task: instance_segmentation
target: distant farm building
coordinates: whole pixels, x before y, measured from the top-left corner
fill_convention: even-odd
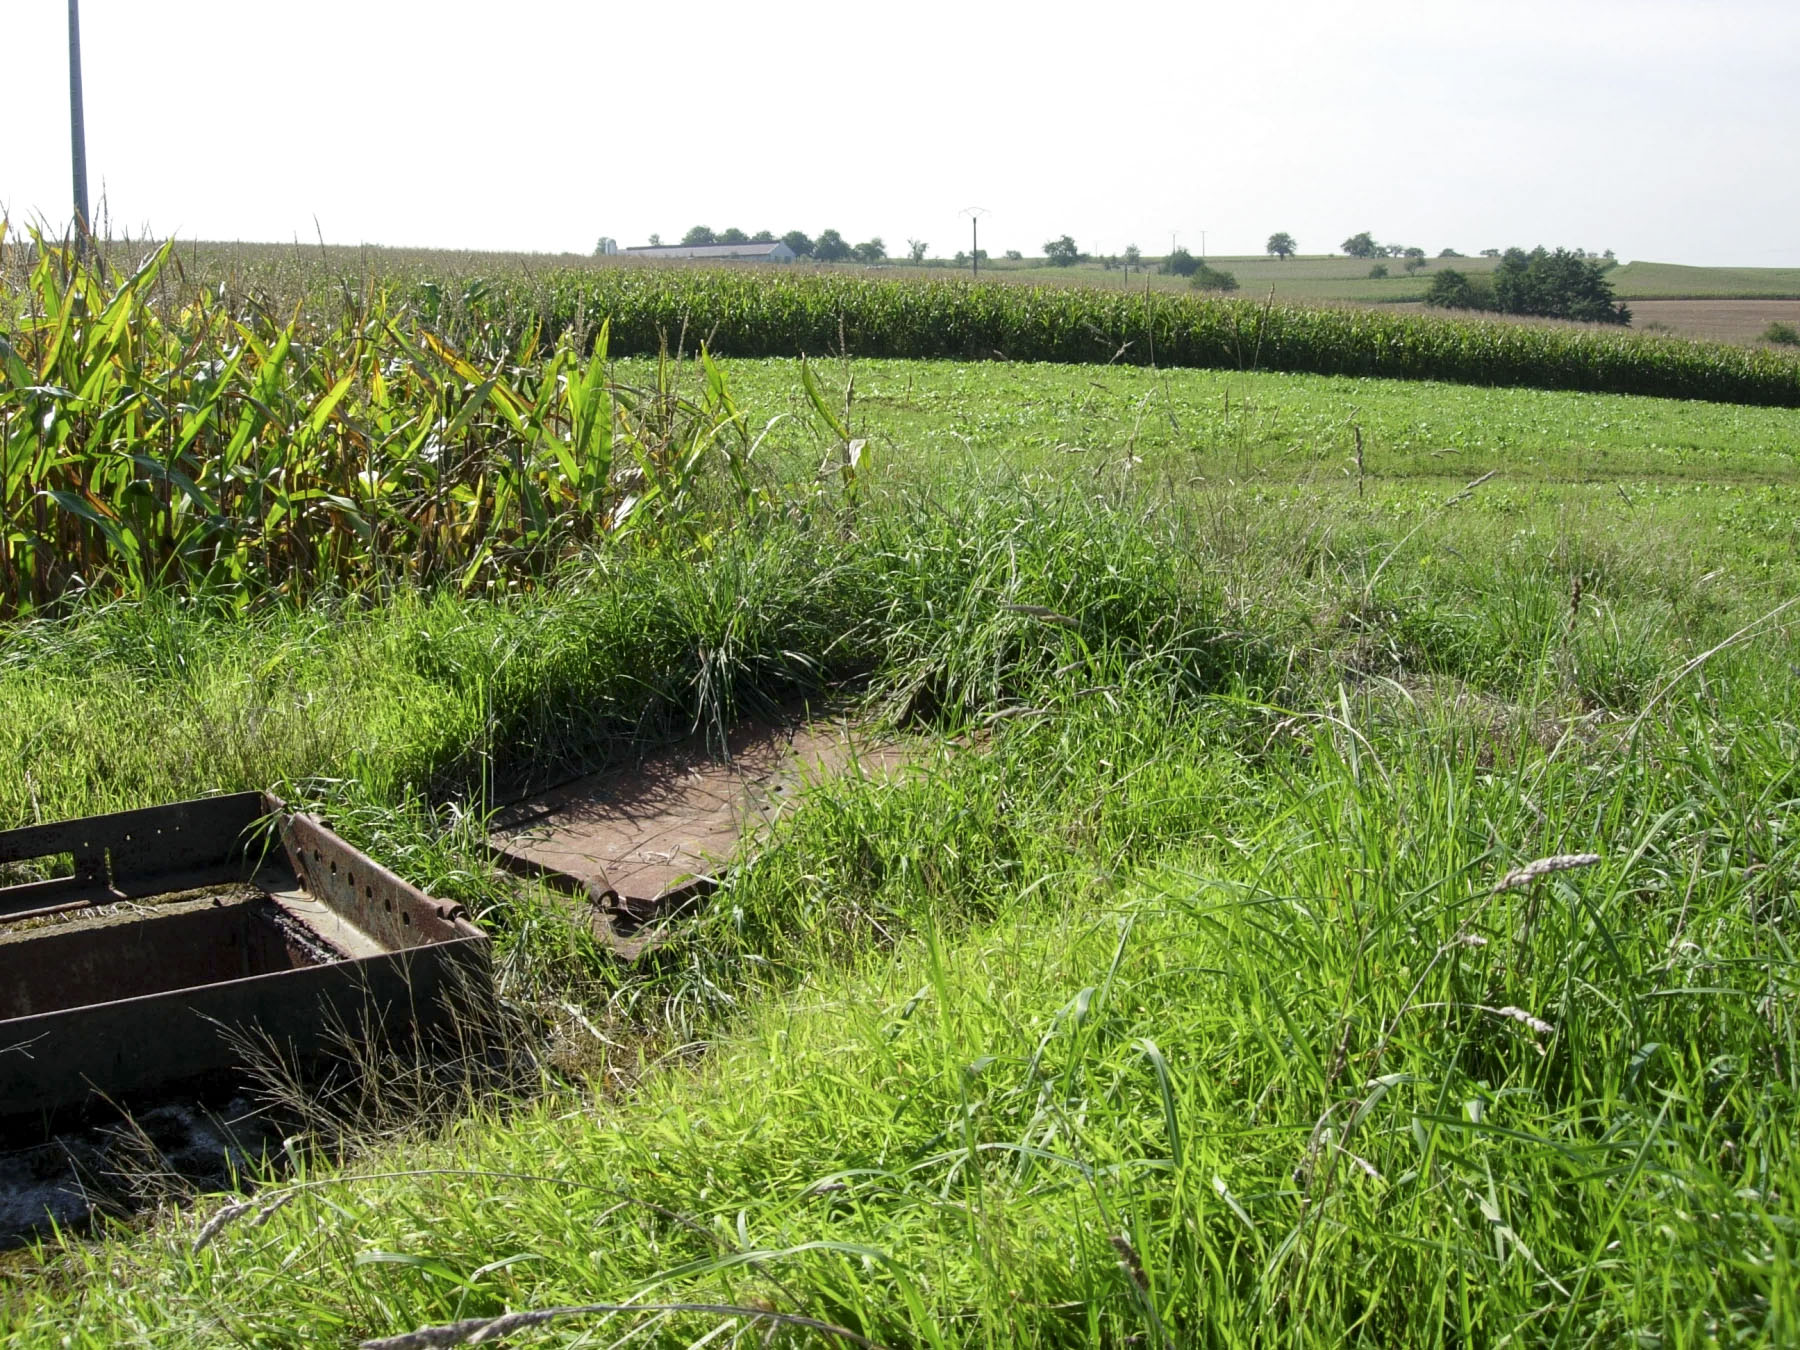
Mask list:
[[[645,246],[622,249],[620,254],[627,256],[676,261],[733,261],[775,263],[791,263],[799,256],[783,242],[776,242],[682,246]]]

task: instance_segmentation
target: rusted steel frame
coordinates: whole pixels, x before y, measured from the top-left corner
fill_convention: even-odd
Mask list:
[[[279,803],[262,793],[248,792],[0,831],[0,865],[68,853],[73,860],[73,875],[0,888],[0,922],[247,878],[259,861],[255,826],[279,809]]]
[[[290,868],[302,887],[346,917],[383,946],[395,951],[479,935],[461,906],[434,899],[343,841],[318,817],[296,813],[279,816],[279,831]]]
[[[0,862],[60,853],[75,854],[77,878],[66,878],[65,900],[86,885],[92,898],[67,900],[73,906],[221,883],[251,882],[268,896],[305,890],[386,952],[196,984],[207,964],[200,954],[171,961],[173,987],[0,1021],[0,1116],[49,1110],[103,1096],[129,1094],[238,1065],[238,1038],[248,1035],[297,1060],[329,1053],[344,1041],[434,1028],[454,1021],[453,994],[487,987],[490,979],[487,939],[458,906],[435,900],[340,839],[320,819],[293,812],[266,794],[247,793],[0,833]],[[147,951],[182,951],[180,932],[217,935],[229,931],[234,915],[229,905],[220,910],[149,916],[118,927],[143,934]],[[45,882],[0,889],[0,913],[43,909]],[[81,932],[25,938],[14,948],[47,953],[81,942]]]
[[[426,1032],[453,1022],[453,996],[470,987],[481,988],[487,977],[487,943],[479,935],[373,958],[302,968],[0,1022],[0,1115],[14,1115],[76,1105],[100,1097],[113,1099],[240,1066],[239,1039],[248,1036],[295,1064],[360,1043],[405,1031]]]

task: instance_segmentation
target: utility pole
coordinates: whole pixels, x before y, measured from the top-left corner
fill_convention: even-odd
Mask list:
[[[76,247],[78,256],[83,253],[90,234],[80,53],[78,0],[68,0],[71,142]]]
[[[964,209],[961,213],[967,215],[971,219],[972,239],[971,252],[972,278],[978,278],[979,266],[978,225],[980,216],[989,213],[986,208],[972,206]]]
[[[1206,240],[1207,230],[1203,229],[1200,231],[1202,239],[1202,246],[1201,259],[1204,263],[1207,257]]]

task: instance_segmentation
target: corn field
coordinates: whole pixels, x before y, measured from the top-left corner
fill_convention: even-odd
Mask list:
[[[684,528],[703,469],[743,501],[752,494],[745,469],[757,443],[710,357],[695,395],[681,395],[666,361],[651,388],[626,388],[609,379],[605,323],[576,343],[510,335],[504,357],[478,366],[382,291],[347,299],[324,325],[299,309],[284,321],[253,301],[190,284],[172,306],[158,283],[172,246],[158,248],[129,276],[39,242],[25,283],[6,293],[0,321],[0,615],[28,612],[75,591],[139,596],[163,587],[204,588],[242,603],[407,582],[489,589],[522,584],[606,536]]]
[[[417,267],[396,278],[333,279],[295,263],[278,269],[284,296],[185,272],[171,243],[152,248],[131,271],[34,238],[0,266],[0,616],[29,612],[73,592],[136,596],[162,588],[205,589],[243,603],[411,583],[491,590],[530,584],[582,549],[629,534],[698,536],[697,497],[754,507],[748,464],[760,441],[710,356],[818,355],[1150,364],[1450,381],[1800,406],[1800,360],[1775,352],[1626,334],[1166,295],[744,270],[573,268],[491,277]],[[609,376],[609,355],[661,354],[649,387],[625,387]],[[668,349],[700,351],[700,378],[691,396],[680,392]],[[848,444],[848,433],[815,398],[827,435]]]
[[[829,274],[626,267],[555,272],[534,278],[470,282],[461,289],[427,281],[411,288],[415,304],[476,342],[533,334],[591,334],[601,318],[608,320],[615,353],[654,353],[680,333],[721,355],[755,357],[837,354],[864,357],[1111,363],[1358,376],[1657,396],[1783,407],[1800,406],[1800,360],[1771,351],[1618,332],[1453,319],[1361,308],[1286,306],[1240,300],[996,283],[900,280]]]

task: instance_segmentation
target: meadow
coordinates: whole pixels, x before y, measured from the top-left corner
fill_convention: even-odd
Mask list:
[[[1429,261],[1427,268],[1408,274],[1403,259],[1357,259],[1340,255],[1299,256],[1284,260],[1265,255],[1208,257],[1209,265],[1228,271],[1238,282],[1241,290],[1260,298],[1272,291],[1282,303],[1338,303],[1379,304],[1422,301],[1434,269],[1449,267],[1483,273],[1492,270],[1496,260],[1479,257]],[[1034,285],[1078,285],[1184,293],[1192,289],[1188,278],[1158,271],[1160,259],[1152,257],[1146,266],[1128,270],[1096,260],[1065,267],[1048,265],[1041,259],[984,261],[983,270],[1000,279]],[[941,262],[925,270],[931,275],[945,277],[957,274]],[[1377,260],[1387,267],[1388,276],[1374,279],[1369,275]]]
[[[238,527],[185,554],[160,532],[192,494],[134,459],[154,501],[136,551],[94,528],[90,566],[47,587],[0,635],[0,825],[246,786],[281,785],[424,886],[465,902],[495,934],[501,990],[536,1049],[534,1079],[500,1094],[473,1073],[424,1111],[402,1100],[324,1100],[249,1201],[174,1196],[161,1215],[30,1249],[4,1275],[5,1338],[18,1346],[444,1344],[489,1330],[515,1344],[1602,1345],[1782,1344],[1800,1336],[1794,1205],[1800,1113],[1794,896],[1800,499],[1794,410],[1721,401],[1248,369],[847,357],[589,358],[575,339],[520,346],[502,309],[484,337],[471,304],[422,347],[415,298],[329,303],[260,387],[255,315],[220,298],[217,361],[243,350],[244,385],[215,376],[172,417],[102,420],[153,369],[152,312],[84,372],[112,393],[71,406],[89,486],[121,455],[168,465],[184,429],[256,446],[291,496],[316,472],[359,483],[369,444],[421,444],[380,516],[373,491],[319,508],[303,565],[257,553],[288,518],[232,496]],[[801,700],[853,712],[918,747],[916,773],[823,782],[653,959],[625,967],[596,950],[546,896],[496,877],[478,845],[484,807],[510,787]],[[399,532],[431,500],[444,465],[447,532],[432,548]]]
[[[1349,303],[1378,305],[1422,301],[1435,273],[1449,268],[1473,275],[1493,271],[1498,259],[1476,256],[1444,258],[1428,256],[1419,270],[1407,271],[1405,258],[1356,259],[1342,255],[1303,255],[1283,260],[1269,255],[1214,255],[1207,262],[1234,275],[1243,291],[1260,297],[1272,292],[1282,303]],[[1617,298],[1627,301],[1800,300],[1800,269],[1692,266],[1633,260],[1607,272]],[[998,278],[1030,284],[1065,284],[1178,291],[1189,290],[1189,279],[1156,271],[1159,259],[1152,257],[1147,268],[1126,269],[1095,260],[1068,267],[1048,266],[1041,258],[995,259],[983,262],[983,270]],[[953,275],[941,260],[932,260],[925,270],[937,276]],[[1378,262],[1388,273],[1383,277],[1369,275]],[[1541,241],[1518,241],[1528,248]]]

